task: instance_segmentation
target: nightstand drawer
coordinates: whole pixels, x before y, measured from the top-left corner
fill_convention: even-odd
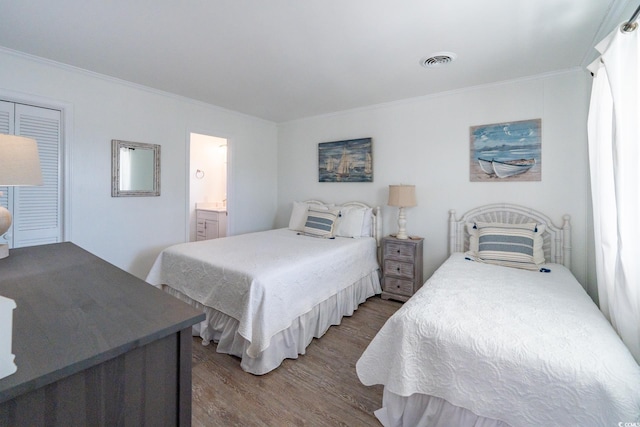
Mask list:
[[[415,255],[415,246],[392,242],[388,242],[384,247],[384,258],[392,258],[396,260],[404,261],[409,262],[413,262]]]
[[[385,259],[384,264],[384,274],[394,276],[411,280],[414,278],[414,264],[410,263],[400,262],[395,260]]]
[[[387,292],[399,295],[405,295],[409,297],[413,295],[413,283],[414,282],[390,277],[384,277],[383,290]]]

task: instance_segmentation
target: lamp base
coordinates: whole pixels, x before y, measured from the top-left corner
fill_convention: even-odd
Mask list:
[[[406,218],[405,214],[404,207],[399,207],[399,211],[398,224],[399,227],[397,235],[395,237],[398,239],[404,240],[408,239],[408,236],[406,232]]]
[[[15,358],[15,355],[11,353],[12,341],[13,310],[16,308],[15,300],[0,296],[0,324],[4,325],[0,331],[0,379],[8,376],[16,372],[17,368],[14,362]]]
[[[5,240],[1,237],[8,231],[11,226],[12,218],[11,214],[8,209],[0,205],[0,240]],[[0,244],[0,260],[9,256],[9,249],[8,244]],[[0,192],[0,196],[2,196],[3,192]]]

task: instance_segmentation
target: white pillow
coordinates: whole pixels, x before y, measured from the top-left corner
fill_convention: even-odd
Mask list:
[[[308,203],[294,201],[289,223],[289,229],[296,231],[304,231],[304,227],[307,215],[308,209]]]
[[[373,224],[373,208],[365,208],[361,234],[362,237],[374,237]]]
[[[534,262],[539,265],[545,263],[545,260],[543,248],[543,239],[542,234],[546,229],[546,224],[537,224],[537,228],[535,233],[534,242],[534,252],[533,254],[534,258]]]
[[[294,201],[288,228],[292,230],[297,231],[303,232],[304,230],[306,220],[309,207],[312,207],[317,210],[327,210],[334,206],[333,204],[327,205],[311,204],[303,202]]]
[[[340,211],[340,215],[338,218],[335,234],[336,236],[353,238],[358,238],[362,236],[364,217],[367,209],[362,207],[352,206],[345,207],[339,207]]]

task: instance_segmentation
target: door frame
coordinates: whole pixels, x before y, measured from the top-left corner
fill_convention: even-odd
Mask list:
[[[227,162],[226,175],[227,199],[226,203],[227,215],[227,236],[233,235],[233,220],[229,212],[233,212],[235,205],[232,168],[233,150],[234,148],[233,137],[226,133],[209,129],[195,128],[188,128],[185,137],[185,220],[185,242],[190,242],[190,215],[191,211],[190,200],[190,189],[191,179],[190,172],[191,134],[194,133],[227,140]]]

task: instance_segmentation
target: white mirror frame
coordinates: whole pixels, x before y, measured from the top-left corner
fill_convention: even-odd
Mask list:
[[[161,155],[160,145],[116,140],[112,140],[112,197],[133,197],[156,196],[160,196],[160,153]],[[121,190],[120,155],[120,150],[123,148],[142,149],[153,150],[153,190]]]

